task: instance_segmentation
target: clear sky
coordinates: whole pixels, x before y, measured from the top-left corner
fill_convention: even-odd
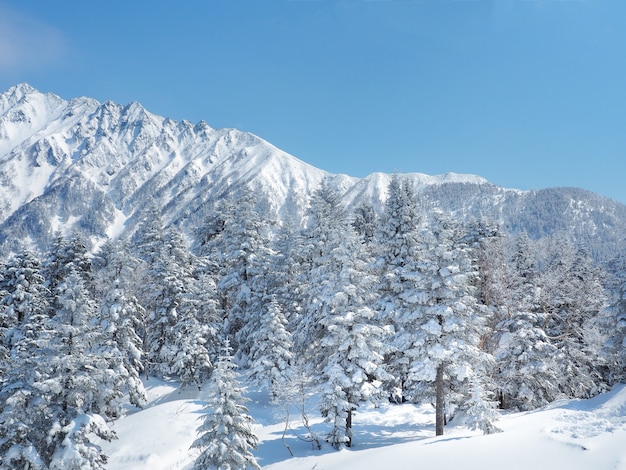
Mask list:
[[[372,172],[473,173],[501,186],[525,189],[565,186],[581,187],[626,202],[626,0],[143,0],[0,0],[0,90],[21,82],[68,99],[82,95],[123,104],[138,100],[151,112],[176,119],[205,120],[213,127],[233,127],[254,133],[304,161],[330,172],[364,176]]]

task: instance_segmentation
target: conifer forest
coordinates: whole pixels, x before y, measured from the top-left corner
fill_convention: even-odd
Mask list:
[[[507,232],[490,220],[466,220],[442,210],[423,210],[404,176],[391,177],[382,213],[365,203],[349,210],[339,203],[337,189],[324,180],[311,198],[304,226],[272,225],[260,215],[253,191],[234,198],[224,197],[211,206],[192,241],[178,225],[165,223],[157,205],[146,211],[132,236],[110,240],[93,248],[80,236],[57,236],[45,250],[26,249],[0,261],[0,469],[63,469],[106,468],[107,455],[93,439],[117,439],[111,423],[124,413],[124,406],[142,407],[147,401],[143,381],[155,377],[211,391],[193,446],[198,452],[197,468],[260,468],[251,452],[257,440],[249,425],[244,386],[265,390],[277,406],[297,401],[303,389],[319,394],[319,412],[328,423],[328,435],[309,437],[326,441],[337,449],[353,446],[354,412],[366,403],[432,403],[436,410],[433,434],[444,434],[446,423],[462,411],[469,425],[486,433],[498,433],[498,410],[534,410],[561,398],[590,398],[625,380],[626,290],[626,254],[618,254],[603,264],[571,240]],[[229,433],[218,431],[229,422]]]

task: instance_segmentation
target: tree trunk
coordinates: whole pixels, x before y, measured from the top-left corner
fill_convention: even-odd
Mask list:
[[[346,439],[347,437],[346,446],[348,448],[350,448],[352,444],[352,408],[350,408],[347,415],[346,422]]]
[[[444,435],[445,413],[444,390],[444,366],[440,364],[437,368],[435,385],[436,397],[436,436]]]

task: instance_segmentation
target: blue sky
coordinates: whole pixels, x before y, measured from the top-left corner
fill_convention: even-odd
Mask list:
[[[362,176],[372,172],[473,173],[501,186],[527,189],[560,186],[580,187],[626,202],[626,2],[621,0],[294,0],[98,1],[0,0],[0,90],[23,81],[67,99],[81,95],[124,104],[137,100],[151,112],[177,119],[204,120],[214,127],[232,127],[253,132],[304,161],[331,172]]]

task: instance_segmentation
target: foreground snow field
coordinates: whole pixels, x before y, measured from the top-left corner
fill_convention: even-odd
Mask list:
[[[434,438],[434,412],[431,406],[393,405],[357,410],[354,423],[354,448],[337,451],[325,443],[320,450],[314,450],[311,444],[301,439],[306,433],[297,410],[291,410],[292,423],[284,439],[294,454],[293,458],[281,439],[284,427],[284,410],[269,404],[264,394],[250,393],[249,410],[256,422],[254,430],[261,441],[255,455],[261,467],[273,470],[334,470],[356,468],[363,470],[387,468],[413,468],[428,466],[444,469],[527,469],[531,468],[568,469],[626,469],[626,388],[620,384],[608,393],[589,400],[562,401],[533,412],[504,414],[497,424],[504,432],[487,436],[468,430],[459,422],[451,422],[443,437]],[[119,440],[102,444],[109,457],[109,468],[113,470],[148,469],[191,469],[197,453],[188,449],[195,437],[203,402],[203,393],[191,389],[179,390],[176,383],[166,383],[152,379],[146,383],[150,402],[142,411],[129,410],[129,414],[113,424]],[[313,430],[322,437],[328,428],[316,412],[311,400],[308,411]]]

